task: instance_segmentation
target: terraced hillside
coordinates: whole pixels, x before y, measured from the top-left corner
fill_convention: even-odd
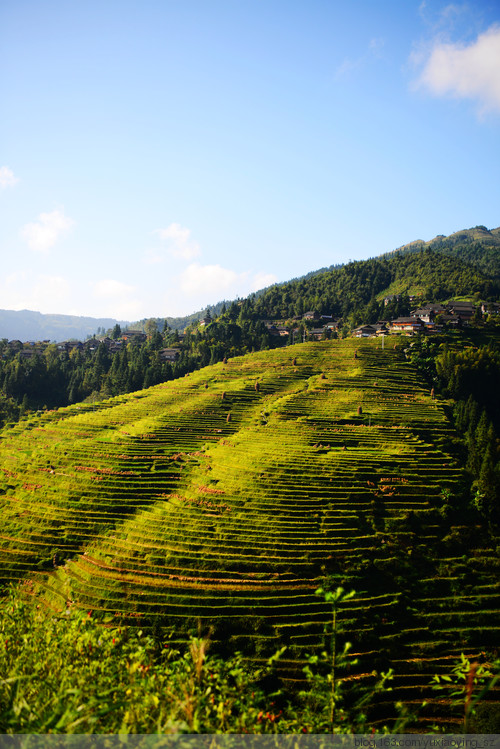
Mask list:
[[[1,580],[5,583],[24,577],[26,590],[57,609],[72,604],[112,615],[120,621],[174,630],[177,639],[190,631],[208,633],[223,651],[242,650],[253,659],[264,658],[284,643],[288,647],[280,669],[287,682],[300,681],[305,656],[321,646],[331,612],[314,591],[327,580],[358,592],[339,613],[343,639],[350,639],[359,658],[350,678],[363,675],[369,685],[373,669],[395,668],[392,697],[412,704],[429,697],[428,718],[449,714],[449,703],[433,698],[427,686],[432,675],[446,670],[457,655],[493,649],[498,642],[500,597],[493,555],[475,528],[449,527],[445,508],[460,491],[461,471],[444,449],[450,430],[441,401],[434,400],[395,348],[381,349],[381,342],[348,340],[304,344],[259,353],[211,366],[181,379],[90,406],[64,408],[4,430],[0,445],[2,530],[0,536]]]

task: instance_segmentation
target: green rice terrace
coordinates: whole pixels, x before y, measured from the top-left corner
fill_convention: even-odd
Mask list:
[[[443,402],[434,398],[392,342],[348,340],[307,343],[256,353],[205,368],[181,379],[99,403],[68,407],[31,418],[3,431],[0,446],[0,575],[4,587],[21,578],[25,594],[56,612],[73,606],[110,616],[124,625],[159,628],[181,642],[190,633],[208,635],[221,653],[239,652],[260,663],[286,644],[278,673],[290,689],[301,686],[306,657],[321,648],[332,609],[314,592],[326,582],[357,592],[339,611],[339,643],[350,640],[357,661],[345,678],[372,684],[374,670],[395,669],[390,700],[380,705],[382,719],[397,699],[411,706],[428,699],[423,720],[438,721],[450,716],[450,702],[428,688],[434,674],[447,673],[462,652],[471,657],[496,648],[500,629],[500,589],[497,558],[478,528],[464,528],[447,522],[446,507],[461,490],[462,470],[445,449],[452,432]]]

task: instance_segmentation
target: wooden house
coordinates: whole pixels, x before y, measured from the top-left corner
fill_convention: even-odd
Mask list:
[[[411,335],[422,332],[425,328],[424,324],[420,318],[416,317],[401,317],[392,321],[390,332],[393,333],[403,333],[407,335]]]

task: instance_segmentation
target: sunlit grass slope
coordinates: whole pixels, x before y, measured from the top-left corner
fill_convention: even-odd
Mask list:
[[[460,489],[461,471],[443,448],[451,431],[440,402],[434,399],[392,343],[382,351],[380,341],[314,342],[242,357],[201,370],[184,378],[98,404],[62,409],[5,430],[0,445],[2,530],[0,536],[1,577],[5,583],[23,576],[27,591],[37,592],[54,609],[74,605],[110,614],[118,620],[172,630],[179,639],[190,631],[208,633],[226,651],[241,649],[253,658],[262,658],[287,644],[281,674],[291,682],[300,678],[305,655],[322,645],[324,627],[331,613],[314,591],[326,578],[358,592],[340,614],[341,625],[359,657],[353,676],[393,666],[398,674],[390,701],[420,702],[431,674],[449,669],[449,660],[463,651],[472,654],[498,642],[500,593],[493,571],[494,559],[471,529],[469,542],[443,519],[443,507]]]

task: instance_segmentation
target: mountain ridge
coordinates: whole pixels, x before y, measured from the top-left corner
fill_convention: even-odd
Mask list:
[[[44,313],[28,309],[18,310],[10,310],[0,309],[0,338],[18,339],[23,341],[30,340],[48,340],[58,342],[63,340],[72,339],[84,340],[96,333],[98,327],[102,327],[106,329],[111,328],[117,323],[124,327],[131,324],[126,321],[119,321],[113,318]]]

